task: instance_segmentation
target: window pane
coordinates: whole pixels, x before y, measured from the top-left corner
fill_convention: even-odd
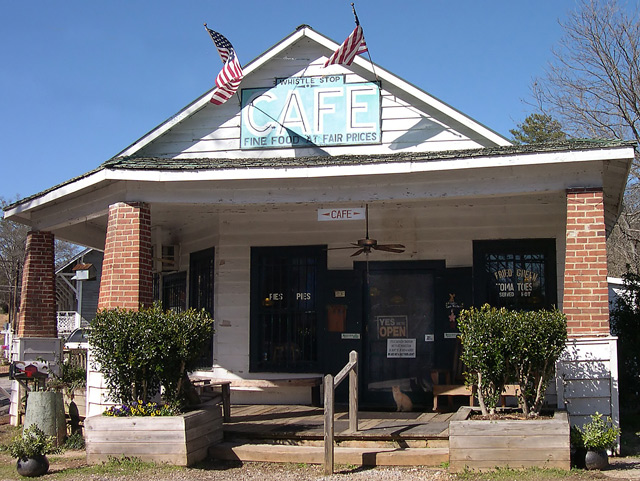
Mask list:
[[[556,303],[555,254],[555,244],[553,240],[545,239],[541,240],[511,241],[481,241],[474,243],[474,274],[476,285],[475,299],[477,304],[488,303],[493,306],[528,310],[552,307]]]
[[[318,362],[318,336],[317,332],[318,320],[318,269],[324,265],[322,251],[316,247],[294,248],[254,248],[252,256],[253,275],[252,288],[252,369],[288,372],[313,370]]]

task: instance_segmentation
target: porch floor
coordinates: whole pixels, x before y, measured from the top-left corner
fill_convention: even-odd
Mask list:
[[[448,433],[449,421],[456,418],[456,413],[387,412],[359,411],[359,432],[353,433],[348,431],[348,413],[345,407],[336,406],[334,455],[336,464],[371,465],[405,465],[438,466],[448,461],[449,451]],[[323,408],[298,405],[231,405],[231,421],[223,424],[224,442],[209,449],[210,456],[217,459],[240,461],[323,463],[324,458],[323,435]]]
[[[225,438],[240,437],[258,439],[305,439],[310,440],[323,438],[323,408],[300,405],[231,405],[231,421],[224,424]],[[334,425],[336,440],[394,440],[401,439],[424,440],[448,440],[449,422],[457,413],[359,411],[359,430],[356,434],[348,432],[349,422],[347,409],[336,406],[336,413]]]

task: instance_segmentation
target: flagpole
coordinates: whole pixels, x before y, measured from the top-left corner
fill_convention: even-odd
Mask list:
[[[373,63],[369,49],[367,47],[367,54],[369,58],[372,68],[373,72],[377,82],[380,82],[376,72],[375,69],[374,63]],[[351,5],[352,9],[355,19],[356,26],[360,25],[358,17],[356,12],[354,3],[352,1]]]

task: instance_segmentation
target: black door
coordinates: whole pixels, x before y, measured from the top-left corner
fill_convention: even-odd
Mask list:
[[[435,331],[437,319],[443,317],[444,305],[440,301],[443,297],[440,286],[444,284],[444,261],[404,262],[377,262],[357,263],[356,267],[362,275],[365,297],[364,308],[363,359],[361,372],[362,382],[361,406],[381,409],[396,409],[392,394],[392,387],[397,386],[410,397],[415,407],[428,406],[431,398],[431,386],[430,373],[434,366],[435,356]]]
[[[325,294],[326,305],[324,337],[323,343],[325,352],[325,372],[335,375],[349,362],[349,353],[354,349],[362,358],[363,308],[362,280],[359,272],[351,270],[337,270],[327,272],[327,284],[328,288]],[[335,391],[335,399],[337,403],[348,403],[348,380],[344,380]]]
[[[203,309],[213,317],[214,315],[214,287],[215,265],[215,256],[214,247],[196,252],[190,254],[189,281],[189,307],[199,310]],[[213,337],[204,349],[198,362],[199,366],[210,369],[213,364]]]

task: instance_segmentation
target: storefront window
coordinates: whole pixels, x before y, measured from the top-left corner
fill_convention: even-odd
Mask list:
[[[291,372],[308,372],[317,370],[319,362],[318,355],[318,318],[320,311],[319,288],[322,284],[320,279],[326,273],[326,249],[320,246],[307,246],[303,247],[260,247],[252,248],[251,313],[251,352],[250,367],[254,371]]]
[[[487,303],[492,306],[526,310],[530,310],[554,307],[557,302],[555,258],[555,239],[532,239],[529,240],[474,241],[474,301],[477,306]]]

